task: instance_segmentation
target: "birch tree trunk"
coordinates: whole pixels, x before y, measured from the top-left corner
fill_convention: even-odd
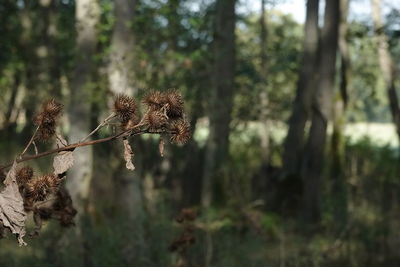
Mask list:
[[[299,176],[300,169],[304,147],[304,138],[305,126],[311,115],[311,109],[312,97],[314,93],[316,85],[318,73],[318,58],[319,36],[318,18],[319,6],[319,0],[307,0],[307,6],[305,28],[305,33],[303,47],[303,57],[297,87],[297,91],[295,100],[293,104],[293,110],[289,122],[289,127],[287,136],[284,143],[283,166],[284,175],[287,177],[295,175]]]
[[[312,107],[312,123],[306,147],[305,155],[302,168],[302,176],[304,185],[303,192],[303,217],[306,223],[317,223],[320,218],[320,205],[321,177],[324,164],[324,156],[327,132],[326,132],[328,123],[331,119],[332,109],[332,98],[334,86],[335,76],[336,55],[338,46],[338,33],[340,13],[340,0],[332,0],[326,2],[324,22],[321,39],[321,50],[318,85]]]
[[[114,0],[114,10],[115,22],[112,35],[111,44],[110,63],[108,67],[108,76],[111,90],[115,93],[122,93],[130,95],[136,94],[133,83],[133,60],[134,38],[131,26],[134,16],[134,12],[136,4],[136,0]]]
[[[111,90],[115,95],[121,93],[133,96],[137,93],[134,87],[133,77],[134,71],[133,67],[134,53],[134,34],[131,26],[134,16],[136,1],[128,0],[116,0],[114,3],[114,10],[115,22],[112,35],[111,44],[110,63],[108,67],[108,76]],[[126,169],[122,159],[120,164],[117,166],[113,176],[115,204],[119,211],[130,219],[134,221],[143,217],[143,206],[140,173],[140,168],[133,172]],[[116,158],[121,159],[123,154],[122,144],[116,144],[115,148],[113,152]],[[134,150],[138,143],[136,142],[132,146]],[[136,167],[140,166],[136,160]]]
[[[70,130],[69,137],[70,142],[75,142],[85,137],[90,131],[90,122],[92,87],[93,80],[92,75],[95,70],[95,65],[94,58],[97,39],[96,25],[99,19],[99,6],[97,0],[76,0],[76,21],[77,37],[76,44],[77,52],[74,72],[71,81],[71,101],[69,109]],[[78,212],[78,216],[82,216],[86,209],[92,175],[92,170],[93,156],[91,147],[87,147],[74,152],[75,160],[74,167],[68,172],[67,186]]]

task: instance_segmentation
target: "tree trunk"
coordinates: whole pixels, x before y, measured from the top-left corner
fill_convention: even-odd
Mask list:
[[[332,164],[331,163],[332,191],[331,198],[333,202],[333,211],[334,217],[337,222],[339,227],[343,227],[347,220],[347,196],[344,169],[344,152],[345,148],[343,132],[346,121],[346,109],[348,102],[348,95],[350,80],[350,60],[347,37],[348,27],[347,21],[349,4],[349,0],[341,0],[340,6],[341,10],[341,15],[339,33],[339,42],[340,60],[341,64],[340,69],[340,90],[335,95],[333,113],[333,130],[331,146]]]
[[[291,117],[289,121],[289,127],[287,136],[285,140],[283,159],[283,167],[284,175],[287,177],[295,175],[299,177],[299,175],[304,147],[304,134],[306,122],[311,117],[311,105],[316,85],[318,70],[318,58],[319,36],[318,20],[319,4],[319,0],[307,0],[307,12],[305,26],[305,33],[303,47],[303,57],[298,81],[296,97],[293,105],[293,109]]]
[[[328,123],[331,118],[332,108],[332,99],[335,77],[336,54],[338,46],[338,34],[340,11],[340,0],[326,1],[324,20],[324,25],[321,38],[321,50],[318,85],[312,107],[313,112],[312,117],[312,123],[306,147],[305,155],[302,168],[302,176],[304,185],[303,190],[303,217],[306,223],[317,223],[320,218],[320,203],[321,177],[324,164],[324,154],[327,132],[326,132]]]
[[[131,26],[134,16],[136,1],[128,0],[116,0],[114,3],[114,10],[115,22],[112,35],[111,44],[110,63],[108,67],[108,76],[111,90],[115,95],[121,93],[129,95],[136,95],[136,90],[134,89],[133,76],[134,38],[133,31]],[[119,211],[130,219],[134,220],[142,217],[143,213],[143,206],[141,190],[141,184],[138,169],[133,172],[126,169],[124,164],[119,164],[113,176],[114,190],[114,194]],[[116,144],[114,152],[119,159],[123,159],[123,148],[121,144]],[[135,149],[136,144],[131,146]]]
[[[234,86],[235,58],[235,36],[234,32],[235,26],[235,0],[218,0],[216,3],[216,15],[214,39],[213,47],[214,61],[213,89],[211,93],[210,104],[209,109],[210,131],[206,147],[202,199],[202,206],[206,208],[210,206],[212,199],[212,181],[222,172],[222,166],[228,155],[229,144],[228,140],[230,130],[229,125],[231,120],[231,116]]]
[[[227,160],[229,149],[229,139],[231,115],[233,101],[235,64],[235,0],[216,0],[215,27],[213,49],[214,58],[213,73],[213,89],[211,93],[209,111],[209,119],[210,123],[209,130],[210,131],[206,147],[202,189],[202,207],[207,211],[211,204],[212,200],[213,181],[221,175],[223,170],[223,163]],[[205,266],[210,266],[212,258],[212,253],[213,249],[212,242],[211,233],[207,231],[205,245]]]
[[[90,122],[92,87],[93,80],[92,76],[95,70],[95,65],[94,58],[97,39],[96,25],[99,18],[99,6],[97,0],[78,0],[76,3],[76,17],[77,37],[76,44],[77,52],[74,72],[71,81],[71,101],[69,111],[70,129],[69,138],[70,142],[75,142],[80,140],[86,136],[90,131]],[[75,160],[74,167],[68,172],[67,186],[78,212],[78,216],[82,216],[86,208],[92,176],[92,147],[87,147],[74,152]]]
[[[381,0],[371,0],[372,16],[375,34],[375,39],[378,51],[379,63],[387,91],[388,98],[390,105],[390,110],[392,115],[392,119],[397,131],[399,142],[400,140],[400,109],[395,84],[395,69],[396,67],[391,56],[388,46],[388,39],[384,31],[384,25],[382,19]],[[391,191],[391,187],[393,187],[390,182],[384,179],[383,183],[382,202],[381,228],[386,230],[382,239],[382,248],[384,255],[388,256],[390,253],[388,246],[389,239],[397,228],[395,224],[391,223],[391,216],[396,210],[392,208]]]
[[[136,4],[136,0],[116,0],[114,3],[114,8],[115,22],[111,42],[110,63],[108,67],[108,73],[110,88],[114,93],[122,93],[132,95],[136,94],[133,83],[133,74],[132,70],[133,60],[134,38],[131,26],[132,21],[134,16],[134,12]]]
[[[392,60],[388,46],[388,41],[384,31],[384,26],[382,21],[381,0],[371,0],[372,12],[373,23],[375,32],[375,37],[378,48],[378,53],[379,63],[384,80],[387,91],[393,122],[394,123],[400,140],[400,110],[397,93],[395,87],[395,82],[394,73],[395,67]]]

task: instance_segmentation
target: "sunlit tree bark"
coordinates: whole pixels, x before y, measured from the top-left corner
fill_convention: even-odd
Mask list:
[[[134,71],[133,67],[134,49],[134,35],[131,27],[134,17],[136,1],[126,0],[116,0],[114,3],[114,10],[115,22],[112,34],[111,44],[110,63],[108,67],[108,76],[111,91],[116,95],[120,93],[131,95],[136,95],[133,79]],[[115,203],[119,210],[128,217],[134,220],[142,217],[143,209],[142,196],[139,173],[139,170],[131,171],[127,170],[122,162],[117,168],[113,176]],[[115,147],[114,152],[119,159],[123,153],[121,144]]]
[[[77,32],[76,47],[77,51],[75,65],[75,69],[73,73],[70,85],[71,91],[71,101],[69,109],[70,130],[69,135],[70,142],[74,142],[78,141],[87,135],[90,131],[91,94],[93,89],[93,84],[92,75],[95,70],[95,65],[94,58],[97,41],[97,34],[96,27],[99,17],[99,6],[97,0],[78,0],[76,3],[76,26]],[[87,203],[92,175],[92,149],[88,147],[74,153],[75,155],[75,165],[69,172],[67,183],[67,187],[70,192],[75,205],[80,215],[84,213]]]

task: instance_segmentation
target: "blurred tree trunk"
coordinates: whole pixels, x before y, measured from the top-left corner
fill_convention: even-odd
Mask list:
[[[259,119],[261,123],[260,142],[261,140],[261,158],[263,163],[267,165],[269,160],[269,133],[268,106],[269,102],[268,91],[268,81],[267,74],[268,76],[267,49],[267,26],[266,28],[267,19],[265,9],[265,0],[261,0],[261,5],[260,28],[260,46],[261,68],[261,78],[262,88],[259,96],[260,100],[260,112]]]
[[[208,108],[208,114],[210,123],[209,128],[209,135],[206,147],[202,189],[202,206],[205,210],[209,208],[211,204],[213,196],[213,182],[223,174],[223,166],[228,157],[229,151],[229,139],[231,115],[233,101],[235,68],[235,25],[236,19],[235,8],[236,0],[216,0],[216,8],[214,30],[213,53],[214,57],[213,74],[213,90],[211,91],[210,104]],[[213,247],[212,244],[211,232],[207,231],[205,242],[205,266],[207,267],[211,265]],[[206,216],[208,221],[208,214]]]
[[[77,51],[75,65],[75,69],[73,73],[70,85],[71,91],[71,100],[69,110],[70,129],[69,138],[70,142],[75,142],[80,140],[86,136],[90,131],[90,119],[93,84],[92,76],[95,70],[95,65],[94,58],[97,41],[97,35],[96,28],[99,18],[99,6],[97,0],[76,0],[76,24],[77,34],[76,47]],[[68,172],[67,186],[78,212],[79,216],[82,216],[86,209],[92,174],[92,147],[85,147],[74,152],[75,160],[74,167]]]
[[[13,75],[14,75],[14,83],[11,90],[11,94],[8,103],[7,108],[4,119],[3,128],[6,129],[9,125],[9,124],[14,122],[11,119],[13,111],[15,111],[17,94],[18,94],[19,88],[21,84],[21,73],[22,72],[17,69]]]
[[[234,87],[235,57],[235,0],[217,0],[216,5],[216,16],[213,48],[214,60],[213,83],[213,89],[211,92],[210,105],[208,109],[208,114],[210,122],[209,130],[210,131],[206,147],[204,173],[202,192],[202,206],[206,208],[210,206],[212,199],[212,181],[221,174],[224,161],[227,159],[229,150],[229,137],[232,106]]]
[[[394,75],[395,71],[395,67],[392,60],[388,46],[388,42],[387,37],[384,31],[384,26],[382,21],[381,0],[371,0],[372,12],[373,23],[375,32],[375,37],[378,48],[378,53],[379,63],[384,80],[387,91],[393,122],[394,123],[400,140],[400,109],[399,105],[398,98],[395,86],[395,79]]]
[[[384,25],[382,19],[382,11],[381,7],[382,3],[381,0],[371,0],[372,16],[375,34],[375,39],[378,51],[379,64],[387,91],[393,123],[395,125],[399,140],[400,142],[400,109],[395,84],[395,69],[396,67],[391,56],[388,45],[388,39],[384,31]],[[388,244],[390,238],[397,229],[398,227],[391,218],[397,211],[392,208],[393,204],[392,195],[393,186],[389,179],[383,179],[382,205],[381,212],[382,212],[381,219],[381,229],[385,229],[382,240],[382,249],[383,253],[387,258],[390,253]]]
[[[331,118],[332,110],[332,98],[334,86],[335,76],[336,55],[338,46],[338,33],[340,13],[340,0],[326,1],[324,20],[324,24],[321,37],[321,50],[318,85],[313,101],[312,108],[312,123],[307,143],[302,169],[302,176],[304,184],[303,191],[303,218],[306,223],[317,223],[320,218],[320,203],[321,179],[324,163],[324,155],[327,132],[327,125]]]
[[[110,63],[108,67],[108,76],[111,90],[115,95],[121,93],[133,96],[138,92],[134,89],[133,76],[134,38],[133,31],[131,26],[134,16],[136,1],[128,0],[116,0],[114,3],[114,10],[115,22],[112,35],[111,44]],[[123,160],[123,145],[117,143],[113,152],[116,159],[122,162],[118,165],[113,176],[115,203],[118,207],[119,211],[131,219],[137,219],[142,216],[143,208],[140,179],[137,169],[133,172],[126,169]]]
[[[347,38],[348,28],[347,20],[348,16],[349,2],[348,0],[341,0],[340,4],[341,14],[339,30],[339,42],[340,60],[341,64],[340,69],[340,90],[336,93],[334,98],[333,119],[333,130],[331,146],[331,150],[332,162],[331,166],[332,186],[332,193],[331,197],[333,201],[334,216],[340,227],[346,223],[347,219],[347,196],[344,169],[345,145],[343,132],[346,121],[346,110],[348,102],[348,95],[350,80],[350,58]]]
[[[114,0],[114,10],[115,22],[112,35],[111,43],[110,62],[108,68],[108,73],[110,88],[114,93],[122,93],[130,95],[136,94],[133,83],[133,60],[134,40],[133,31],[131,25],[134,17],[134,13],[136,4],[136,0]]]
[[[284,143],[283,164],[283,169],[285,177],[296,175],[299,177],[303,152],[304,152],[304,134],[306,122],[311,117],[311,111],[312,97],[315,90],[318,74],[318,58],[319,36],[318,18],[319,10],[319,0],[308,0],[305,27],[305,31],[303,47],[303,57],[297,87],[297,91],[295,100],[293,104],[293,109],[291,117],[289,121],[289,127],[287,136]]]

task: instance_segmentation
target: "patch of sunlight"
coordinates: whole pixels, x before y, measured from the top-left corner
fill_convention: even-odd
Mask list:
[[[351,143],[355,143],[360,141],[363,139],[367,138],[371,140],[371,142],[379,146],[383,146],[388,145],[391,147],[399,147],[399,142],[396,131],[395,126],[391,123],[373,123],[361,122],[359,123],[354,123],[346,125],[345,130],[345,136],[348,137]]]
[[[397,137],[396,129],[392,123],[379,123],[360,122],[356,123],[350,123],[345,126],[344,134],[352,144],[359,142],[367,138],[374,144],[378,146],[385,146],[387,145],[394,148],[399,146],[399,141]],[[263,131],[263,127],[260,122],[252,121],[240,123],[235,125],[231,135],[231,141],[236,142],[242,142],[247,143],[252,138],[259,135]],[[271,121],[268,128],[270,137],[275,143],[279,144],[283,143],[287,133],[287,126],[285,123],[277,121]],[[207,139],[209,134],[209,122],[207,118],[202,118],[197,123],[194,138],[201,146],[205,145]],[[329,126],[328,133],[331,134],[333,128]]]

